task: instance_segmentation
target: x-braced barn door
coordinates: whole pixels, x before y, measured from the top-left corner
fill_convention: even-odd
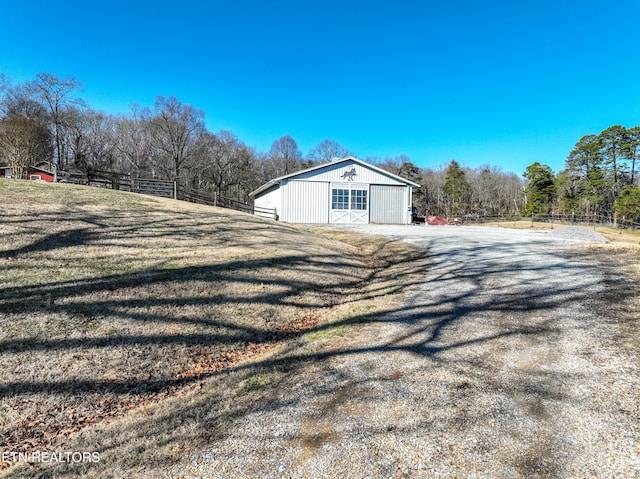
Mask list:
[[[336,184],[332,185],[330,223],[368,223],[369,218],[368,197],[368,185],[345,183],[343,184]]]

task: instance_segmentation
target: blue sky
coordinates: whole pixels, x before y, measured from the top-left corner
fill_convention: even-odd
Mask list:
[[[640,125],[640,36],[637,31],[640,4],[637,0],[607,1],[403,1],[354,2],[348,0],[311,3],[296,1],[130,1],[0,0],[0,70],[18,83],[33,79],[38,72],[52,73],[59,77],[74,76],[84,84],[81,96],[93,108],[110,113],[129,113],[131,103],[152,107],[156,95],[173,96],[205,111],[209,131],[231,130],[246,144],[266,152],[273,141],[288,133],[305,153],[325,138],[335,139],[362,158],[407,155],[420,167],[434,167],[454,159],[467,166],[496,165],[519,174],[535,160],[550,165],[556,172],[562,169],[567,155],[579,138],[618,123],[628,127]]]

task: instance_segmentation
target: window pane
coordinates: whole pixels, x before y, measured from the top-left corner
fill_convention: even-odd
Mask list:
[[[351,190],[351,210],[367,210],[367,190]]]
[[[343,210],[347,210],[349,206],[349,190],[347,189],[334,188],[332,191],[332,209]]]

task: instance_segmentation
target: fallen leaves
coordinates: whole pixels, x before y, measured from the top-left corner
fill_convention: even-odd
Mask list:
[[[219,356],[215,357],[209,354],[203,359],[198,360],[194,366],[188,370],[178,374],[176,379],[186,379],[205,376],[227,369],[259,353],[261,353],[280,345],[284,340],[309,329],[317,325],[321,318],[317,313],[311,312],[306,312],[301,314],[294,320],[290,323],[282,328],[264,341],[248,343],[244,348],[238,350],[222,352]],[[201,354],[202,350],[199,348],[196,352]]]
[[[267,343],[250,343],[242,349],[237,351],[229,351],[222,353],[219,357],[213,358],[209,353],[205,358],[200,360],[190,369],[177,375],[176,379],[186,379],[197,378],[215,373],[229,368],[244,360],[248,359],[257,354],[265,351],[279,344],[278,342],[271,342]]]

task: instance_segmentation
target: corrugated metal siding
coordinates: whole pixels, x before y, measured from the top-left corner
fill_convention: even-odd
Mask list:
[[[406,187],[402,186],[374,185],[370,185],[370,222],[374,223],[391,224],[406,224],[406,212],[407,208],[406,201]]]
[[[257,207],[272,209],[275,209],[277,215],[281,215],[281,191],[280,186],[276,185],[264,192],[259,196],[255,197],[254,201],[254,205]],[[260,216],[265,216],[258,213],[255,213]]]
[[[298,181],[289,181],[281,187],[283,195],[283,209],[280,220],[291,223],[327,223],[329,219],[329,184],[324,182]]]

